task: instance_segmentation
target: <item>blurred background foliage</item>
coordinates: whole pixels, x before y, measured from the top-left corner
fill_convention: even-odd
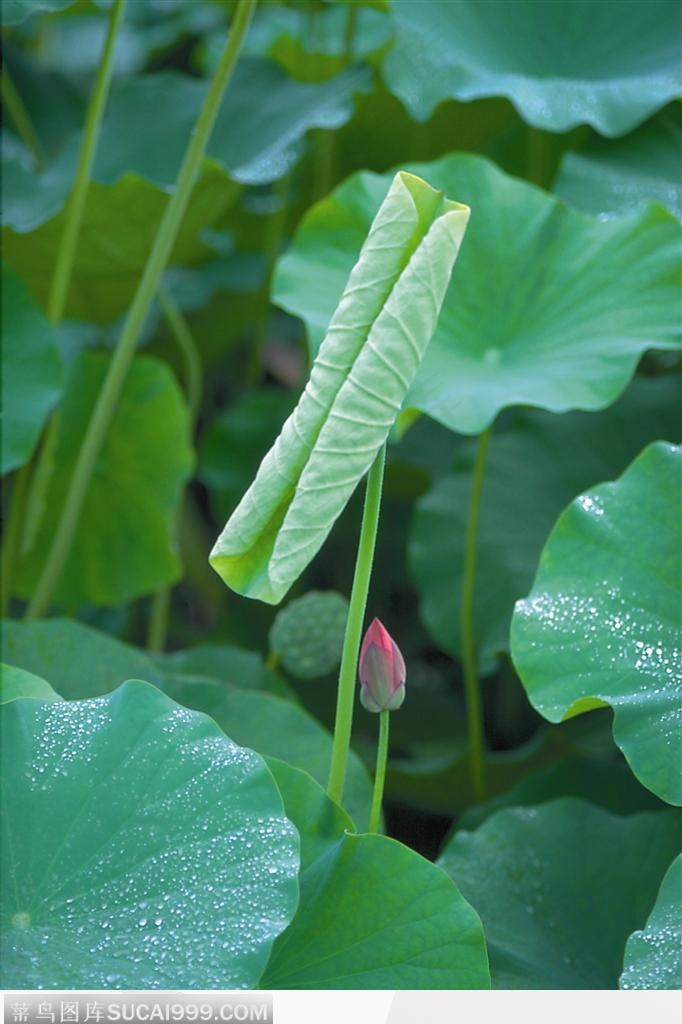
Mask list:
[[[584,3],[381,2],[261,2],[221,111],[159,296],[107,438],[52,611],[80,622],[14,623],[5,630],[11,661],[53,682],[57,665],[67,658],[84,696],[109,689],[130,675],[163,683],[172,697],[210,711],[235,740],[305,768],[324,784],[344,603],[350,591],[362,496],[356,493],[318,557],[288,595],[289,614],[228,592],[206,562],[211,545],[295,403],[336,295],[369,224],[362,198],[388,181],[365,175],[337,192],[350,175],[421,163],[422,176],[472,205],[478,260],[461,283],[477,314],[466,323],[457,320],[459,268],[442,332],[474,346],[481,378],[494,372],[487,357],[493,334],[516,330],[504,301],[532,279],[517,319],[528,322],[541,288],[554,288],[532,327],[515,335],[522,366],[469,421],[454,396],[415,391],[409,425],[389,446],[383,507],[369,605],[400,643],[408,668],[408,698],[393,727],[387,811],[389,831],[432,856],[455,816],[485,815],[468,782],[458,619],[464,542],[477,432],[495,419],[482,500],[475,622],[484,707],[490,805],[583,795],[613,812],[648,810],[659,802],[630,776],[611,736],[610,710],[550,726],[531,707],[509,658],[508,631],[513,604],[530,590],[541,549],[559,512],[581,490],[618,476],[647,442],[680,439],[680,357],[668,282],[675,261],[668,254],[652,272],[652,239],[668,253],[680,208],[680,109],[676,99],[675,4],[593,3],[587,32]],[[3,403],[21,414],[3,439],[6,611],[17,619],[32,591],[113,343],[138,281],[235,5],[227,0],[130,0],[116,45],[114,79],[99,142],[64,320],[57,328],[46,320],[46,302],[86,110],[106,30],[109,0],[4,0],[3,293],[5,304]],[[371,764],[377,721],[358,709],[354,747]],[[541,212],[565,224],[566,250],[552,251],[541,221],[524,231]],[[574,363],[595,362],[589,385],[557,351],[579,339]],[[523,388],[548,349],[557,359],[527,398]],[[365,806],[368,781],[356,759],[351,807]],[[641,332],[625,341],[612,320],[626,306]],[[587,292],[595,302],[577,330],[571,310],[583,308]],[[92,676],[105,665],[101,691]],[[603,20],[612,45],[601,46]]]

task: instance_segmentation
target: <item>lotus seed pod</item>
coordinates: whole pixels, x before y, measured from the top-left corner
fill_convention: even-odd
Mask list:
[[[339,666],[348,611],[348,601],[343,595],[332,591],[326,592],[312,591],[307,594],[290,602],[275,618],[269,637],[271,649],[279,656],[286,671],[298,678],[307,680],[319,678],[332,672]]]

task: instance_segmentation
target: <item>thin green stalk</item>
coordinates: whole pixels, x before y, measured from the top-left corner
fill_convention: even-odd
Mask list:
[[[256,386],[263,373],[263,365],[261,355],[263,347],[267,339],[272,310],[270,297],[273,272],[282,247],[282,242],[287,224],[288,200],[293,175],[291,169],[276,182],[273,188],[273,195],[278,205],[268,218],[263,243],[265,263],[264,283],[262,293],[262,308],[249,354],[246,371],[245,380],[248,388]]]
[[[162,652],[165,647],[170,604],[171,588],[165,587],[156,592],[152,600],[151,611],[148,627],[146,648],[152,652]]]
[[[87,111],[84,133],[73,183],[65,208],[63,233],[61,237],[47,303],[47,314],[52,323],[57,324],[61,321],[66,304],[91,175],[92,168],[101,127],[102,119],[113,72],[113,59],[117,35],[123,18],[126,0],[115,0],[109,19],[108,29],[94,87]]]
[[[202,396],[202,368],[201,359],[195,341],[183,316],[169,292],[161,286],[158,296],[161,308],[171,332],[183,356],[185,363],[185,392],[188,402],[190,434],[194,437]],[[165,650],[172,590],[172,585],[157,589],[152,598],[146,644],[148,651],[159,652]],[[179,510],[174,519],[173,530],[178,532],[179,518]]]
[[[44,151],[28,111],[11,77],[6,62],[2,68],[1,82],[2,100],[8,114],[13,122],[20,139],[33,154],[36,162],[36,169],[41,170],[45,163]]]
[[[26,500],[30,475],[30,459],[18,471],[15,476],[9,501],[9,506],[3,539],[1,563],[2,578],[0,596],[0,617],[5,617],[12,592],[13,574],[21,542],[22,530],[25,518]]]
[[[112,78],[116,40],[122,21],[126,0],[116,0],[111,12],[98,70],[88,108],[76,173],[65,211],[65,224],[62,231],[47,302],[47,314],[52,324],[59,324],[67,303],[83,214],[104,106]],[[2,72],[3,97],[9,101],[18,130],[22,132],[16,119],[24,119],[24,132],[33,135],[33,139],[23,136],[36,155],[37,162],[42,165],[42,149],[22,101],[16,92],[5,67]],[[4,588],[3,600],[8,599],[14,555],[20,546],[25,525],[23,515],[12,526],[15,532],[7,566],[8,576]],[[42,473],[41,462],[49,447],[45,443],[41,448],[37,473]],[[53,430],[54,416],[49,423]]]
[[[350,4],[347,13],[347,17],[344,34],[343,49],[345,60],[350,63],[353,57],[353,47],[356,33],[359,10],[355,4]]]
[[[230,33],[187,148],[173,192],[166,207],[141,279],[120,336],[81,447],[64,505],[42,573],[26,615],[30,619],[42,615],[49,606],[69,554],[92,474],[124,384],[140,333],[168,261],[195,184],[213,126],[258,0],[239,0]]]
[[[481,497],[488,449],[491,433],[489,428],[481,434],[479,438],[473,476],[465,543],[464,569],[462,587],[460,615],[461,646],[466,703],[469,762],[473,790],[478,800],[484,799],[486,791],[485,768],[484,729],[480,682],[478,677],[474,623],[474,602],[477,555],[477,544]]]
[[[267,656],[265,663],[266,668],[273,672],[274,672],[278,669],[280,662],[280,657],[278,653],[273,650],[270,650]]]
[[[185,391],[189,412],[191,433],[194,434],[201,405],[203,385],[202,376],[202,363],[196,343],[184,317],[171,295],[165,288],[161,287],[158,294],[159,301],[162,311],[172,335],[182,354],[185,364]]]
[[[368,474],[363,515],[340,668],[331,764],[327,790],[329,797],[338,803],[342,802],[350,743],[355,694],[357,665],[373,560],[379,517],[385,459],[385,444],[378,454]]]
[[[379,734],[376,767],[373,793],[368,832],[373,833],[378,831],[381,815],[386,770],[389,734],[389,722],[390,710],[381,710],[379,718]]]

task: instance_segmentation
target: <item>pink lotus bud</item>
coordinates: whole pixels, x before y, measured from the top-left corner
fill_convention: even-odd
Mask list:
[[[363,641],[359,660],[360,696],[361,702],[368,711],[375,712],[398,709],[402,705],[405,695],[406,670],[403,657],[397,645],[379,619],[375,618],[367,630]]]

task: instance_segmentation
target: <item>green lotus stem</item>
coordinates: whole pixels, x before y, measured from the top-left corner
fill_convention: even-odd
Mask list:
[[[278,653],[274,650],[270,650],[265,661],[265,667],[274,673],[278,669],[280,661],[280,657]]]
[[[368,832],[373,833],[378,831],[381,815],[388,751],[389,729],[389,722],[390,710],[381,710],[379,717],[379,734],[374,785]]]
[[[164,587],[157,591],[152,598],[151,611],[148,627],[146,647],[150,652],[160,653],[165,649],[172,587]]]
[[[353,56],[353,48],[356,32],[359,12],[358,7],[354,4],[350,4],[347,13],[347,17],[344,34],[343,47],[344,58],[349,64],[352,60]]]
[[[9,509],[7,515],[2,547],[1,568],[2,577],[0,593],[0,617],[5,617],[12,592],[14,570],[21,541],[25,518],[26,502],[30,472],[30,459],[16,473],[9,501]]]
[[[1,77],[1,89],[3,103],[12,121],[21,140],[33,154],[36,162],[36,169],[40,170],[44,167],[45,161],[43,148],[28,111],[11,77],[6,63],[4,62]]]
[[[171,333],[179,348],[185,363],[185,390],[188,406],[191,436],[194,437],[195,430],[202,399],[202,367],[198,349],[184,317],[169,292],[161,286],[158,295],[159,303]],[[166,586],[157,590],[152,597],[146,644],[148,651],[159,652],[165,649],[171,600],[172,586]],[[176,513],[173,529],[177,530],[179,517]]]
[[[158,297],[162,312],[172,335],[183,357],[185,365],[185,393],[188,405],[191,431],[193,437],[201,405],[203,386],[203,377],[201,357],[196,343],[185,318],[169,292],[166,288],[160,287]]]
[[[353,718],[358,658],[375,546],[381,501],[386,448],[385,443],[381,448],[368,474],[361,529],[340,667],[333,744],[327,792],[330,798],[340,804],[343,797]]]
[[[212,129],[258,0],[239,0],[228,38],[186,150],[173,192],[167,204],[133,301],[127,316],[81,447],[64,505],[42,573],[26,615],[30,619],[41,616],[49,606],[69,554],[90,481],[129,369],[141,331],[169,259],[198,175]]]
[[[466,535],[460,614],[460,629],[467,721],[469,764],[472,787],[478,801],[484,799],[486,791],[485,767],[484,729],[480,681],[478,677],[474,621],[474,604],[477,558],[477,543],[482,489],[491,432],[489,427],[479,438],[473,476]]]
[[[272,279],[275,265],[280,254],[287,222],[287,204],[293,176],[291,169],[275,183],[271,194],[277,201],[277,206],[268,217],[264,238],[265,271],[262,298],[262,308],[249,354],[245,378],[246,385],[252,387],[258,383],[263,371],[261,352],[267,338],[272,309],[270,294]]]
[[[103,115],[113,72],[113,59],[117,35],[123,18],[126,0],[115,0],[110,15],[107,33],[94,87],[87,111],[84,133],[73,183],[65,208],[63,233],[61,237],[47,303],[47,315],[53,324],[58,324],[63,316],[69,289],[95,154],[100,133]]]

